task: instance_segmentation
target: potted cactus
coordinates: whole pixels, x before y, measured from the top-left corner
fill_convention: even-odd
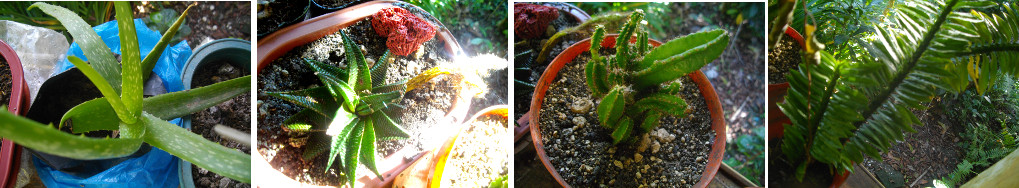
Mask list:
[[[82,19],[65,8],[42,3],[34,3],[31,8],[37,8],[57,18],[63,24],[82,47],[90,60],[89,64],[74,55],[67,58],[78,68],[63,72],[53,78],[77,75],[90,80],[95,86],[82,85],[67,89],[60,101],[85,101],[64,112],[40,114],[39,118],[27,119],[5,112],[0,112],[0,136],[33,150],[35,156],[49,155],[81,160],[100,160],[116,164],[118,158],[139,156],[154,152],[166,152],[228,177],[246,182],[250,181],[250,157],[236,150],[232,150],[202,138],[166,121],[210,106],[235,95],[249,91],[250,77],[243,77],[207,87],[142,98],[142,81],[148,77],[144,70],[151,69],[187,13],[181,16],[151,52],[143,60],[140,55],[129,3],[125,2],[115,2],[123,54],[120,66],[109,49]],[[109,138],[99,138],[76,136],[67,132],[82,135],[94,135],[114,132],[119,133]],[[97,99],[83,98],[87,92],[100,94]],[[51,110],[51,106],[32,108]],[[42,86],[52,85],[50,80]],[[68,91],[81,89],[81,93]],[[55,129],[59,127],[68,132]],[[55,98],[50,96],[38,98]]]
[[[23,76],[23,71],[20,60],[14,50],[3,41],[0,41],[0,101],[6,102],[10,113],[18,115],[24,115],[29,105],[28,89]],[[0,144],[0,186],[13,186],[18,173],[18,167],[20,163],[21,149],[11,141],[4,138]]]
[[[643,11],[638,10],[631,14],[618,35],[606,35],[603,28],[597,27],[592,38],[573,45],[556,58],[539,81],[531,105],[530,125],[532,138],[539,157],[546,168],[559,184],[565,186],[687,186],[704,187],[711,180],[718,168],[724,148],[725,127],[720,104],[711,85],[698,69],[718,57],[728,44],[728,33],[723,30],[706,31],[674,39],[664,44],[647,38],[647,32],[637,25],[643,20]]]
[[[415,159],[447,138],[436,128],[462,121],[470,102],[469,92],[462,92],[465,78],[447,65],[461,51],[452,36],[438,23],[432,22],[427,13],[412,5],[393,1],[374,1],[350,7],[297,24],[265,37],[258,45],[259,94],[257,106],[259,117],[258,151],[265,160],[257,163],[284,177],[272,177],[281,181],[268,182],[265,186],[290,186],[294,184],[330,185],[391,185],[393,177],[409,165],[404,159]],[[391,108],[382,108],[369,101],[349,103],[353,109],[331,107],[323,108],[323,113],[351,112],[346,120],[356,119],[364,126],[370,117],[385,114],[403,131],[393,132],[394,135],[405,135],[407,139],[391,136],[376,138],[376,151],[365,149],[364,156],[353,156],[340,150],[313,152],[320,145],[330,146],[337,133],[326,131],[330,128],[311,127],[310,133],[286,126],[293,123],[287,119],[301,119],[303,110],[310,109],[301,102],[274,96],[283,92],[303,91],[310,88],[326,87],[327,78],[321,78],[330,70],[335,77],[349,78],[342,81],[355,90],[356,95],[343,95],[319,96],[339,101],[345,97],[358,98],[380,95],[389,97],[385,106],[403,106],[403,110],[388,112]],[[357,90],[359,82],[373,89],[372,84],[396,85],[406,85],[405,89],[397,93],[393,90],[384,92]],[[375,164],[349,162],[332,156],[363,159],[375,157]],[[347,74],[355,75],[356,71],[376,71],[374,73],[356,73],[360,76],[370,75],[370,82],[353,80]],[[357,110],[357,104],[373,106],[372,114]],[[377,166],[377,171],[353,171],[359,166]],[[336,125],[343,124],[332,118],[337,114],[321,114]],[[374,129],[380,129],[379,121],[371,120]],[[374,133],[379,136],[384,130],[379,130]],[[361,63],[365,63],[366,68],[361,68]],[[362,127],[356,130],[370,130]]]

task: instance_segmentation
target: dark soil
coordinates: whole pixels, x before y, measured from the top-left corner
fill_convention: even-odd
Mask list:
[[[315,3],[323,8],[330,9],[340,9],[344,7],[348,7],[354,5],[359,4],[363,2],[366,2],[366,0],[313,0],[314,2]]]
[[[590,34],[582,35],[584,34],[567,35],[557,44],[552,47],[544,62],[536,62],[543,46],[554,33],[545,33],[547,34],[539,38],[529,39],[525,39],[521,37],[515,37],[515,43],[520,45],[516,45],[515,52],[514,66],[516,69],[514,78],[518,81],[522,81],[531,84],[535,84],[550,62],[561,52],[578,41],[589,38]],[[515,114],[514,119],[518,119],[530,110],[531,100],[533,96],[533,86],[525,86],[518,83],[514,83],[516,89],[514,110]],[[558,18],[553,21],[550,25],[554,28],[556,32],[582,24],[569,13],[560,9]],[[545,3],[534,3],[537,4],[547,4]]]
[[[545,149],[550,161],[564,180],[572,186],[583,187],[609,186],[616,187],[689,187],[697,183],[707,163],[707,158],[715,133],[710,129],[711,120],[706,104],[695,84],[687,76],[679,79],[684,86],[682,96],[695,111],[685,118],[667,117],[662,119],[661,125],[651,133],[642,133],[635,137],[636,142],[613,145],[610,135],[612,131],[599,125],[595,111],[599,99],[592,98],[585,83],[583,67],[591,55],[586,51],[560,71],[559,76],[546,93],[540,119],[542,137]],[[613,49],[605,49],[607,54],[614,54]]]
[[[13,76],[10,67],[4,59],[0,56],[0,105],[8,105],[8,103],[12,94],[13,80]]]
[[[778,84],[787,82],[787,78],[786,76],[790,71],[795,70],[802,60],[801,55],[802,47],[791,37],[787,35],[782,35],[779,45],[772,49],[768,55],[768,59],[769,63],[768,68],[768,84]]]
[[[770,176],[767,181],[767,186],[776,187],[774,186],[802,188],[823,187],[827,187],[832,184],[834,170],[826,165],[815,162],[808,166],[805,174],[803,180],[797,180],[795,174],[795,170],[801,161],[788,161],[783,155],[781,149],[782,139],[773,139],[768,142],[769,167],[767,172]]]
[[[180,13],[187,9],[188,5],[194,4],[196,5],[189,10],[185,24],[192,29],[190,34],[182,38],[187,41],[189,46],[194,49],[200,45],[216,39],[229,38],[236,38],[244,40],[251,40],[250,27],[251,27],[250,14],[250,3],[238,1],[216,1],[198,2],[168,1],[164,2],[134,3],[140,10],[135,11],[135,18],[147,17],[149,13],[158,11],[164,8],[170,8],[175,10]],[[259,24],[259,32],[262,31],[261,27],[267,24]],[[267,23],[260,20],[258,21],[262,23]]]
[[[893,144],[889,151],[885,152],[881,155],[883,163],[870,158],[865,159],[864,165],[883,182],[892,179],[904,179],[903,185],[910,187],[923,187],[934,186],[930,180],[944,177],[955,170],[956,164],[961,163],[964,156],[963,149],[957,143],[964,141],[958,134],[965,132],[965,126],[958,126],[953,120],[960,117],[950,117],[944,110],[947,106],[954,106],[955,101],[947,100],[936,100],[928,105],[933,105],[927,110],[912,110],[923,124],[913,126],[917,133],[904,133],[905,140]],[[909,185],[916,182],[914,186]]]
[[[319,185],[341,185],[340,165],[334,165],[326,170],[327,157],[318,157],[310,161],[304,161],[301,156],[303,149],[290,144],[291,138],[299,138],[306,135],[291,135],[281,129],[280,124],[286,119],[304,108],[269,96],[264,92],[289,91],[321,86],[320,82],[312,70],[301,62],[303,58],[314,59],[333,66],[346,67],[342,41],[338,32],[305,45],[297,47],[267,66],[258,76],[259,93],[257,106],[258,110],[258,150],[275,169],[300,182]],[[457,92],[458,76],[443,75],[431,80],[424,86],[406,93],[400,104],[406,107],[403,114],[393,117],[402,119],[401,125],[412,137],[408,139],[395,141],[381,141],[377,143],[379,150],[377,157],[382,158],[406,146],[410,142],[415,142],[414,149],[421,151],[432,143],[441,143],[446,137],[435,136],[435,132],[445,134],[448,131],[437,131],[453,124],[453,119],[443,118],[452,106],[452,99]],[[386,82],[390,83],[409,78],[429,68],[448,62],[449,58],[442,52],[444,44],[436,38],[425,43],[423,49],[408,56],[397,56],[387,73]],[[373,62],[384,53],[386,38],[378,36],[371,27],[370,17],[344,29],[357,44],[361,45],[369,62]]]
[[[260,37],[270,34],[275,31],[302,20],[307,12],[310,2],[306,1],[284,1],[273,1],[264,6],[261,7],[262,10],[258,10],[257,25],[257,32]]]
[[[250,155],[250,146],[243,145],[234,141],[221,138],[218,134],[213,131],[213,127],[217,124],[221,124],[240,131],[250,134],[250,126],[251,122],[250,117],[250,93],[245,93],[209,108],[192,114],[192,132],[202,135],[206,139],[220,144],[227,147],[239,150]],[[196,88],[248,75],[250,75],[250,71],[244,68],[236,67],[227,62],[223,62],[218,64],[210,64],[213,66],[199,67],[196,71],[192,81],[192,88]],[[236,181],[208,171],[192,164],[192,178],[196,186],[201,187],[250,187],[250,184]]]
[[[454,150],[450,154],[443,176],[443,183],[455,187],[482,187],[490,185],[491,180],[508,174],[509,170],[510,152],[509,148],[505,147],[511,134],[508,128],[508,122],[505,118],[495,115],[487,115],[480,117],[463,130],[464,132],[460,133],[456,141]]]

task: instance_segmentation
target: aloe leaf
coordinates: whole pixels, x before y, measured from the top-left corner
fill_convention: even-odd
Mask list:
[[[190,114],[210,107],[249,91],[250,89],[250,76],[245,76],[199,88],[160,95],[143,99],[143,111],[164,120],[168,120]],[[116,130],[118,123],[117,114],[110,103],[107,97],[104,97],[84,102],[72,108],[63,115],[59,125],[62,127],[67,120],[72,120],[74,123],[73,133],[80,133],[97,130]]]
[[[372,67],[370,71],[371,79],[373,88],[381,86],[385,83],[385,79],[386,75],[390,62],[392,54],[388,48],[383,55],[378,59]]]
[[[377,140],[393,140],[397,139],[408,138],[409,134],[399,126],[399,124],[387,115],[385,111],[379,111],[381,112],[374,113],[370,116],[373,120],[373,125],[375,129]]]
[[[141,112],[142,108],[143,85],[141,60],[136,32],[131,10],[130,2],[122,1],[114,2],[116,12],[115,16],[117,20],[121,45],[122,70],[121,74],[122,82],[122,91],[121,96],[128,113],[127,116],[133,119],[137,119]]]
[[[38,2],[31,5],[28,9],[37,8],[54,17],[63,25],[71,35],[95,68],[99,75],[103,78],[107,85],[110,85],[119,98],[121,87],[121,74],[118,63],[110,49],[84,20],[73,12],[65,8],[41,2]],[[80,68],[82,66],[74,65]]]
[[[103,78],[97,71],[77,57],[71,56],[67,59],[78,68],[94,84],[104,97],[108,98],[110,103],[120,120],[126,123],[133,123],[137,121],[137,119],[129,116],[127,110],[120,97],[109,83],[103,81]]]
[[[327,124],[329,119],[325,116],[323,116],[312,110],[307,108],[300,111],[296,114],[286,119],[282,124],[281,128],[285,131],[289,132],[304,133],[311,132],[315,130],[321,130]]]
[[[73,120],[74,125],[72,132],[76,134],[99,130],[114,130],[118,129],[119,120],[111,106],[105,97],[91,100],[80,104],[67,111],[60,120],[59,127],[63,127],[68,120]]]
[[[186,129],[177,126],[150,114],[143,112],[141,123],[146,126],[145,142],[150,144],[184,160],[220,175],[246,183],[250,182],[251,167],[250,163],[251,159],[250,155],[241,152],[235,149],[228,148],[205,139],[202,136],[192,133]]]
[[[601,102],[598,107],[597,111],[600,124],[606,127],[611,128],[617,127],[616,123],[619,118],[623,115],[623,110],[625,107],[625,98],[623,93],[624,87],[620,86],[616,86],[603,97]]]
[[[328,88],[326,87],[317,87],[296,91],[278,92],[267,92],[268,95],[278,98],[316,112],[324,116],[332,116],[340,105],[335,101],[334,101]]]
[[[371,120],[359,122],[357,126],[348,136],[345,140],[346,153],[344,153],[343,160],[345,169],[344,173],[348,180],[350,187],[354,187],[353,185],[357,176],[356,177],[356,172],[359,160],[359,157],[361,149],[361,143],[363,140],[363,136],[364,130],[366,125],[370,123]]]
[[[351,121],[347,122],[347,124],[340,124],[343,126],[340,130],[339,134],[332,135],[330,151],[328,155],[327,165],[326,169],[332,168],[331,167],[336,158],[340,154],[346,154],[348,150],[345,146],[345,141],[349,134],[356,129],[361,128],[360,126],[359,119],[356,118]],[[332,123],[331,127],[338,123],[335,119]]]
[[[170,119],[179,117],[203,110],[250,91],[251,75],[244,76],[202,87],[188,90],[169,93],[155,96],[144,99],[143,111],[153,115],[162,119]]]
[[[364,56],[359,47],[356,43],[348,37],[345,32],[341,30],[340,33],[343,41],[345,54],[348,61],[349,73],[347,83],[353,85],[355,91],[360,92],[370,89],[372,83],[371,74]]]
[[[339,80],[347,80],[348,71],[344,69],[340,69],[340,68],[323,63],[316,60],[306,58],[303,61],[306,65],[312,68],[316,71],[316,74],[327,74],[321,76],[330,76],[335,78]]]
[[[52,127],[9,113],[4,106],[0,109],[0,137],[11,140],[20,145],[42,152],[59,156],[83,160],[87,160],[104,159],[127,156],[137,151],[141,144],[142,139],[129,139],[125,138],[113,139],[100,139],[77,136],[60,131]]]
[[[378,171],[376,164],[377,159],[375,155],[376,151],[376,136],[372,119],[366,119],[365,124],[364,131],[361,139],[360,154],[360,159],[361,163],[365,164],[368,168],[370,170],[379,177],[382,178],[382,177]]]
[[[670,81],[695,71],[719,57],[728,44],[729,34],[724,30],[714,30],[712,31],[702,32],[689,35],[672,40],[663,45],[653,49],[637,67],[639,71],[636,74],[635,84],[638,88],[642,88]]]
[[[151,72],[161,55],[165,48],[170,42],[178,30],[180,26],[184,22],[187,15],[188,11],[193,5],[189,5],[181,14],[162,37],[160,39],[155,46],[141,63],[142,69],[143,78],[147,78],[150,76]]]

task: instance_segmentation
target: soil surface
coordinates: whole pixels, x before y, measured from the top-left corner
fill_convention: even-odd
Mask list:
[[[13,76],[11,72],[10,67],[4,59],[3,61],[3,57],[0,57],[0,105],[8,105],[9,100],[12,94],[13,80]]]
[[[310,4],[308,1],[270,1],[267,5],[261,6],[262,10],[258,10],[257,21],[259,23],[257,27],[257,33],[260,35],[267,35],[277,30],[285,27],[291,24],[301,21],[304,17]],[[302,2],[300,3],[294,3],[296,2]]]
[[[661,125],[650,133],[639,133],[634,138],[635,142],[613,145],[610,135],[612,131],[601,126],[597,120],[596,109],[599,100],[591,97],[584,79],[583,66],[590,56],[586,51],[560,71],[559,76],[547,92],[539,121],[545,150],[553,166],[558,169],[559,175],[572,186],[585,187],[610,186],[617,187],[689,187],[697,183],[707,163],[707,158],[715,134],[710,128],[710,115],[697,87],[687,76],[679,79],[683,86],[681,94],[694,112],[684,118],[666,117],[661,120]],[[605,54],[614,54],[614,49],[604,49]]]
[[[490,185],[491,180],[508,174],[509,170],[510,150],[505,147],[510,136],[507,119],[497,115],[487,115],[480,117],[461,132],[456,141],[454,150],[450,152],[450,156],[446,164],[451,165],[446,167],[443,177],[443,183],[447,183],[453,187],[482,187]]]
[[[213,131],[213,127],[218,124],[225,125],[229,127],[246,133],[251,135],[250,102],[250,93],[245,93],[209,108],[192,114],[192,132],[202,135],[206,139],[230,148],[236,149],[250,155],[250,147],[231,140],[224,139]],[[250,70],[244,68],[236,67],[227,62],[215,63],[210,66],[203,67],[199,67],[196,71],[192,81],[192,88],[196,88],[213,84],[248,75],[250,75]],[[196,186],[203,187],[250,187],[250,183],[244,183],[236,181],[208,171],[192,164],[192,178]]]
[[[964,156],[963,149],[957,143],[965,141],[958,134],[965,131],[965,127],[953,122],[954,117],[949,116],[945,111],[946,106],[955,106],[957,101],[949,99],[939,98],[934,101],[925,105],[931,107],[926,110],[912,110],[923,124],[911,126],[918,132],[914,133],[906,132],[904,136],[905,140],[893,144],[889,151],[881,153],[883,163],[868,157],[863,164],[883,182],[892,182],[896,179],[904,179],[904,182],[897,182],[896,184],[908,187],[921,187],[934,186],[930,180],[944,177],[956,169],[956,164],[961,163]],[[977,122],[982,120],[973,120]]]
[[[224,1],[190,2],[172,1],[170,2],[152,2],[139,4],[135,2],[136,7],[135,16],[137,18],[148,16],[152,12],[158,11],[164,8],[171,8],[180,13],[187,9],[188,5],[195,4],[189,11],[185,23],[191,30],[191,34],[184,37],[191,49],[194,49],[202,44],[209,42],[216,39],[229,38],[236,38],[250,41],[251,38],[250,29],[252,23],[250,19],[251,10],[249,2],[237,1],[230,2]]]
[[[515,52],[514,67],[520,69],[515,72],[515,80],[522,81],[532,85],[530,86],[514,83],[516,94],[515,93],[514,119],[518,119],[530,110],[531,100],[533,96],[533,86],[540,78],[545,69],[552,60],[565,49],[579,41],[590,37],[590,33],[566,35],[559,43],[553,45],[549,53],[544,62],[536,62],[544,44],[557,32],[581,24],[570,13],[559,9],[559,16],[549,25],[555,30],[539,38],[529,39],[525,39],[521,37],[515,37]],[[547,4],[545,3],[530,3],[533,4]]]
[[[791,37],[787,35],[782,35],[780,43],[768,54],[769,61],[768,70],[768,84],[776,84],[788,82],[786,75],[792,70],[796,70],[801,61],[802,61],[801,56],[802,47]]]
[[[326,170],[327,157],[320,156],[308,161],[302,160],[303,147],[296,147],[290,143],[291,139],[308,135],[291,135],[280,128],[281,122],[304,108],[269,96],[264,92],[289,91],[321,86],[320,82],[311,69],[301,62],[305,58],[314,59],[333,66],[346,67],[342,41],[338,32],[305,45],[297,47],[267,66],[258,76],[258,84],[259,92],[257,105],[258,111],[258,150],[275,169],[300,182],[319,185],[341,185],[340,165],[334,165]],[[403,114],[390,116],[402,120],[399,125],[412,135],[409,139],[377,142],[379,150],[377,157],[382,158],[404,147],[412,147],[418,151],[440,144],[446,137],[434,136],[438,133],[447,134],[444,130],[453,124],[453,120],[445,117],[446,113],[453,105],[452,99],[457,92],[460,76],[442,75],[431,80],[425,85],[405,94],[400,103],[406,107]],[[425,43],[423,49],[408,56],[396,56],[387,73],[386,82],[390,83],[409,78],[428,69],[448,62],[449,58],[442,52],[444,43],[436,38]],[[386,39],[375,34],[370,23],[370,17],[344,29],[361,48],[369,62],[373,62],[384,53]]]

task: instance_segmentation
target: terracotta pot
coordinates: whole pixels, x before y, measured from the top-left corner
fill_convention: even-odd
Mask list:
[[[768,112],[768,139],[782,137],[785,124],[791,124],[791,122],[787,116],[778,108],[777,104],[782,103],[789,87],[789,83],[787,82],[776,84],[768,84],[767,88],[768,96]],[[803,38],[798,32],[788,25],[784,26],[785,34],[797,41],[802,46],[806,46]]]
[[[460,133],[461,133],[480,117],[487,115],[498,115],[505,119],[508,118],[509,105],[496,105],[481,110],[474,115],[467,121],[460,125],[456,134],[445,141],[440,147],[433,150],[426,154],[419,160],[414,163],[400,174],[396,178],[394,183],[395,187],[450,187],[450,185],[441,184],[450,176],[443,176],[446,172],[444,169],[449,158],[449,154],[457,149],[456,141]]]
[[[533,3],[541,5],[553,7],[566,12],[575,19],[578,23],[582,23],[586,21],[592,17],[581,9],[571,4],[567,3],[545,2],[540,3]],[[518,126],[514,127],[514,142],[527,135],[528,133],[529,122],[528,121],[530,114],[529,112],[522,115],[520,119],[516,120]]]
[[[349,26],[377,12],[381,9],[391,7],[398,7],[393,4],[402,2],[390,0],[383,0],[364,3],[324,15],[289,26],[267,36],[261,39],[257,43],[257,49],[258,70],[260,70],[274,60],[288,52],[294,48],[311,42],[328,35],[335,33],[341,29]],[[455,57],[462,53],[461,47],[451,33],[440,23],[432,23],[438,24],[437,40],[444,42],[446,55],[449,57]],[[416,6],[403,3],[406,6],[417,8]]]
[[[0,54],[7,64],[11,73],[12,82],[10,99],[7,104],[7,110],[14,114],[21,115],[25,115],[28,109],[30,101],[29,91],[27,83],[24,79],[23,70],[21,62],[15,51],[8,45],[4,41],[0,40]],[[0,147],[0,186],[9,187],[13,187],[16,181],[20,163],[21,147],[4,138]]]
[[[256,74],[275,60],[296,47],[312,42],[356,23],[384,8],[397,7],[421,9],[416,6],[397,1],[384,0],[368,2],[346,8],[289,26],[267,36],[257,42],[257,58],[258,64]],[[410,160],[403,158],[415,152],[407,147],[394,153],[377,163],[378,170],[384,178],[377,177],[369,172],[356,178],[355,187],[391,187],[395,176],[429,153],[429,151],[417,152]],[[290,178],[273,168],[261,154],[253,154],[254,159],[253,166],[259,172],[252,177],[259,179],[261,186],[278,187],[315,186],[313,185],[305,185]],[[444,55],[452,59],[463,53],[461,48],[451,33],[440,23],[432,23],[438,25],[436,40],[444,43]],[[470,105],[470,97],[457,94],[457,98],[447,116],[458,121],[462,121]]]
[[[589,50],[591,44],[590,37],[577,43],[569,47],[556,57],[546,69],[537,83],[529,111],[530,117],[530,133],[532,137],[532,141],[539,157],[546,169],[561,186],[570,187],[570,185],[561,178],[556,169],[550,162],[544,148],[540,129],[541,127],[539,120],[540,112],[546,92],[554,81],[559,71],[581,53]],[[712,119],[711,127],[715,132],[715,139],[708,157],[708,162],[705,169],[701,174],[700,180],[694,187],[702,188],[707,186],[709,182],[713,179],[718,170],[722,160],[726,142],[725,136],[726,128],[723,111],[719,100],[711,84],[701,71],[698,70],[687,75],[696,83],[708,107]],[[601,45],[604,48],[611,48],[615,46],[615,41],[618,34],[607,34]],[[656,47],[662,43],[655,40],[649,40],[650,44]],[[631,43],[636,40],[631,39]]]

